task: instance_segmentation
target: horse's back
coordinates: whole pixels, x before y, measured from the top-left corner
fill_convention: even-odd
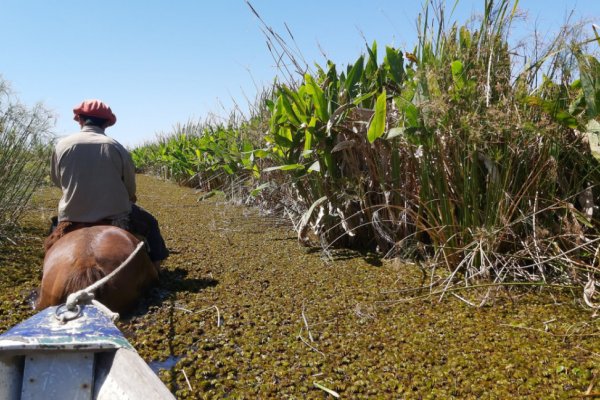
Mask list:
[[[113,271],[127,259],[140,242],[134,235],[120,228],[112,226],[93,226],[75,230],[58,239],[47,252],[44,260],[43,277],[37,309],[64,302],[68,294],[84,288]],[[142,291],[158,280],[157,272],[145,251],[141,251],[117,275],[112,278],[96,293],[96,297],[111,309],[121,312],[132,308]]]
[[[62,263],[68,263],[75,268],[86,268],[90,262],[105,261],[112,263],[126,259],[139,242],[132,234],[122,229],[112,226],[101,226],[101,225],[78,229],[58,239],[55,243],[48,251],[45,256],[44,267],[53,267]]]

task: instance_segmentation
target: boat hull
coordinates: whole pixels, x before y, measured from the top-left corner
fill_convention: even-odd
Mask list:
[[[126,399],[174,399],[174,397],[157,376],[137,353],[110,319],[94,306],[81,306],[81,308],[75,317],[67,322],[62,322],[57,317],[62,311],[57,307],[50,307],[11,329],[0,336],[0,400],[67,399],[87,400]]]

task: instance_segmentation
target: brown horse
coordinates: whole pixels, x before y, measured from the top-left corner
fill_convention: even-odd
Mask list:
[[[75,230],[66,234],[56,241],[47,251],[44,259],[43,274],[36,310],[64,303],[69,294],[85,288],[107,275],[121,265],[136,248],[140,240],[126,230],[108,225],[98,225]],[[158,273],[146,251],[140,251],[125,267],[96,291],[95,298],[113,311],[121,313],[131,311],[143,292],[158,281]]]

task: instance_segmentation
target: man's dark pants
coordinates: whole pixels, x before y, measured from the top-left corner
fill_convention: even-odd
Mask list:
[[[169,252],[161,235],[158,222],[154,216],[144,209],[136,204],[132,204],[132,210],[129,216],[130,231],[131,231],[145,237],[149,248],[149,256],[152,261],[160,261],[168,258]]]

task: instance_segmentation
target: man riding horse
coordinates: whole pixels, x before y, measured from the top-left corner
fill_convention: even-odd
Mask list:
[[[96,225],[114,225],[146,238],[150,258],[158,271],[161,263],[169,254],[160,232],[157,220],[147,211],[136,204],[135,168],[130,154],[120,143],[105,134],[105,129],[116,123],[116,117],[109,106],[98,100],[85,100],[74,109],[74,120],[80,124],[81,131],[59,140],[56,145],[51,164],[51,180],[63,190],[58,209],[58,224],[53,232],[45,241],[46,251],[59,239],[67,233],[80,228]]]

